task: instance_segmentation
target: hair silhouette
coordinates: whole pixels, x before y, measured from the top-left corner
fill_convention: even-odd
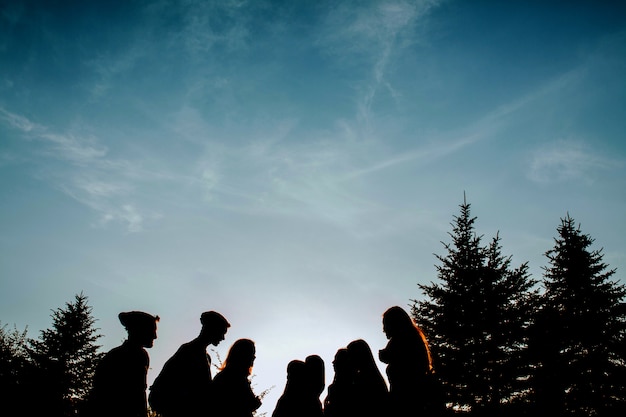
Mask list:
[[[421,346],[420,350],[424,350],[426,355],[421,358],[426,360],[427,373],[434,371],[430,349],[427,339],[423,331],[411,318],[405,310],[398,306],[395,306],[388,309],[383,315],[383,325],[384,331],[389,339],[395,336],[404,339],[413,339],[416,333],[419,338]]]
[[[235,369],[239,371],[246,371],[248,376],[250,375],[255,357],[256,348],[254,342],[249,339],[237,339],[231,347],[223,364],[220,368],[221,371],[227,368]]]
[[[383,329],[389,341],[386,347],[379,351],[380,360],[388,365],[386,370],[390,386],[390,407],[393,413],[408,412],[427,412],[431,413],[440,410],[438,403],[439,399],[435,387],[436,381],[433,375],[432,359],[426,337],[422,330],[416,325],[403,308],[395,306],[388,309],[383,315]]]
[[[248,376],[249,377],[255,358],[255,345],[253,341],[249,339],[238,339],[230,348],[221,370],[215,377],[212,384],[212,395],[215,407],[211,415],[218,417],[251,417],[254,411],[260,407],[262,401],[253,393]]]
[[[279,399],[271,417],[322,417],[323,413],[319,396],[319,363],[310,365],[319,361],[315,358],[311,358],[308,365],[305,361],[297,360],[292,360],[287,367],[287,382],[283,393]],[[317,369],[317,373],[312,374],[311,369]]]
[[[145,348],[153,347],[153,342],[157,338],[156,329],[160,317],[137,311],[119,313],[118,317],[121,323],[126,329],[128,333],[128,338],[123,344],[107,352],[99,363],[94,374],[93,386],[87,409],[88,414],[94,416],[107,416],[134,417],[147,415],[146,387],[147,371],[149,367],[149,356]]]
[[[328,386],[328,393],[324,401],[324,417],[350,417],[355,415],[355,402],[357,399],[354,385],[355,377],[355,369],[351,359],[347,348],[339,348],[335,355],[333,362],[334,375],[332,383]]]
[[[356,400],[354,406],[355,415],[370,415],[375,416],[386,415],[388,403],[388,391],[386,383],[376,364],[373,354],[368,344],[362,338],[349,343],[347,348],[352,366],[354,370],[354,389],[356,396]]]

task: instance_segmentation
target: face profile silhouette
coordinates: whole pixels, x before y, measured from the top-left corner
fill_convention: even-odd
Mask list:
[[[230,325],[222,315],[213,311],[203,312],[200,319],[202,326],[200,337],[206,341],[207,346],[210,344],[216,346],[223,341]]]
[[[157,316],[153,316],[147,313],[136,311],[132,311],[130,312],[123,312],[118,315],[119,320],[128,332],[128,339],[131,343],[139,345],[146,348],[151,348],[154,344],[154,340],[157,339],[157,322],[161,319]]]

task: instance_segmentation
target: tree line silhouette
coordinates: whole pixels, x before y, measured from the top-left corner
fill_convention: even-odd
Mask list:
[[[486,244],[475,229],[476,217],[471,216],[469,203],[464,200],[451,225],[450,243],[443,243],[446,253],[437,256],[437,279],[427,284],[417,284],[424,297],[410,300],[411,319],[423,330],[421,337],[428,340],[428,364],[415,364],[415,368],[427,366],[426,378],[403,393],[401,401],[427,397],[440,398],[444,408],[424,410],[416,415],[466,414],[470,416],[523,415],[577,416],[626,416],[626,287],[612,279],[616,271],[603,262],[602,250],[591,249],[593,241],[568,214],[560,220],[553,247],[544,252],[547,260],[541,281],[530,277],[527,262],[515,267],[511,265],[512,257],[503,255],[499,233]],[[21,415],[83,416],[94,385],[94,375],[104,356],[97,342],[100,337],[86,296],[81,293],[63,307],[52,312],[52,328],[41,331],[38,339],[27,338],[27,331],[0,325],[0,391],[4,408],[19,409]],[[374,395],[363,389],[355,389],[355,381],[341,376],[349,346],[338,350],[333,365],[335,376],[321,410],[328,416],[399,415],[400,411],[373,412],[370,405]],[[365,408],[341,413],[341,401],[333,400],[333,393],[352,390],[350,395],[360,398]],[[402,352],[393,346],[389,344],[378,356],[398,381],[406,377],[403,372],[407,367],[391,363],[386,352]],[[288,374],[297,375],[306,361],[289,362]],[[241,343],[247,346],[248,360],[253,360],[249,342]],[[230,371],[219,379],[226,380]]]

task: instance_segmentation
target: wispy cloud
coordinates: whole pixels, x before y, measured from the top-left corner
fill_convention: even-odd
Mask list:
[[[416,42],[413,29],[440,1],[395,1],[393,2],[372,2],[356,6],[352,4],[343,4],[333,9],[328,15],[318,43],[323,50],[350,66],[352,61],[366,66],[368,70],[357,90],[359,94],[356,101],[357,112],[356,117],[368,131],[372,112],[372,108],[382,89],[394,99],[401,95],[386,77],[389,67],[393,65],[393,59],[403,48]]]
[[[330,53],[341,55],[365,54],[373,58],[372,62],[377,62],[381,56],[380,51],[385,49],[391,42],[398,41],[402,31],[410,27],[416,20],[424,16],[441,1],[393,1],[391,2],[364,2],[357,5],[343,3],[330,10],[325,20],[324,29],[321,34],[318,43]]]
[[[63,134],[52,132],[46,127],[31,121],[27,117],[14,113],[10,112],[3,108],[0,108],[0,117],[10,128],[15,129],[27,135],[28,138],[38,140],[48,144],[49,146],[46,152],[55,157],[61,159],[80,165],[88,164],[97,159],[104,157],[107,153],[106,147],[98,144],[96,139],[92,136],[86,137],[78,137],[71,133]]]
[[[107,155],[107,148],[99,144],[94,136],[83,137],[76,137],[73,133],[62,134],[41,132],[38,137],[48,142],[51,146],[51,154],[65,160],[78,165],[87,165]]]
[[[105,96],[116,83],[117,79],[132,70],[140,59],[145,56],[151,48],[151,45],[142,39],[134,39],[129,41],[130,45],[122,51],[118,51],[114,54],[110,52],[103,52],[87,60],[84,64],[94,72],[94,80],[92,85],[88,87],[93,99],[100,99]]]
[[[424,137],[418,138],[413,142],[421,144],[413,149],[398,154],[386,155],[380,155],[379,159],[368,165],[361,166],[345,176],[346,180],[368,175],[403,164],[412,163],[416,161],[432,161],[460,151],[474,144],[492,138],[498,133],[506,129],[510,120],[518,114],[548,96],[559,94],[562,89],[568,88],[580,81],[586,69],[582,67],[564,73],[550,80],[531,91],[510,101],[497,106],[466,126],[448,131],[439,131],[426,133]]]
[[[138,209],[134,204],[122,202],[125,196],[127,197],[128,186],[104,182],[97,180],[92,181],[77,179],[73,181],[65,179],[57,182],[56,185],[59,189],[80,203],[98,213],[98,219],[93,225],[99,227],[105,227],[113,223],[122,224],[129,233],[142,232],[146,218],[145,210]],[[153,219],[160,217],[154,214],[148,217]]]
[[[26,133],[33,131],[39,131],[43,130],[43,128],[32,122],[27,118],[23,116],[10,112],[5,109],[0,107],[0,118],[4,121],[5,125],[7,125],[12,128],[20,131]]]
[[[204,54],[217,45],[224,45],[230,50],[237,49],[245,46],[249,35],[248,25],[250,16],[246,13],[252,5],[245,1],[223,1],[219,2],[191,1],[184,11],[184,23],[175,40],[183,44],[190,55],[195,57]],[[230,24],[224,25],[222,20],[227,20]]]
[[[536,149],[530,162],[527,175],[531,180],[541,183],[549,183],[571,181],[583,181],[591,184],[598,172],[615,169],[624,165],[624,161],[618,160],[602,155],[588,144],[579,140],[557,140]]]
[[[0,107],[0,119],[4,125],[19,132],[25,139],[37,142],[45,146],[38,146],[32,151],[34,155],[63,162],[61,168],[49,163],[50,168],[44,168],[45,174],[42,179],[53,182],[54,186],[77,201],[98,213],[100,220],[96,223],[104,225],[116,222],[124,224],[129,232],[140,231],[146,217],[154,218],[158,216],[140,208],[130,202],[131,192],[134,188],[133,182],[140,180],[150,180],[163,177],[152,172],[143,170],[136,164],[121,160],[110,158],[106,147],[99,143],[98,139],[92,135],[82,135],[71,132],[67,133],[54,132],[50,128],[32,121],[26,117]]]
[[[200,62],[211,61],[211,53],[215,47],[224,47],[221,51],[233,52],[245,48],[250,35],[248,28],[251,18],[254,14],[249,12],[250,6],[247,1],[231,1],[211,2],[193,0],[181,2],[155,2],[141,8],[138,12],[142,15],[141,23],[123,33],[124,41],[115,47],[85,58],[84,65],[93,72],[92,84],[87,87],[93,99],[100,99],[107,95],[113,87],[117,87],[137,71],[152,76],[153,65],[170,65],[184,59],[190,67]],[[178,25],[172,25],[170,21],[176,21]]]
[[[217,144],[211,140],[205,142],[205,153],[199,159],[195,168],[197,183],[203,190],[204,202],[228,211],[245,212],[250,215],[278,215],[302,218],[319,219],[337,224],[347,225],[359,219],[362,213],[372,210],[374,204],[353,191],[350,184],[340,182],[341,176],[352,169],[365,151],[362,146],[339,135],[326,140],[315,133],[307,133],[307,137],[302,137],[296,120],[286,119],[261,128],[257,126],[252,136],[244,140],[234,137],[231,146],[225,143]]]
[[[485,135],[478,132],[458,137],[453,139],[437,140],[429,140],[427,144],[421,147],[377,161],[373,164],[365,167],[360,168],[351,172],[344,177],[345,180],[353,179],[358,177],[375,173],[402,164],[418,161],[430,161],[447,155],[462,149],[482,139]]]
[[[205,149],[204,154],[198,157],[194,170],[194,184],[201,187],[205,203],[228,210],[243,211],[254,214],[273,214],[316,217],[356,230],[363,220],[384,211],[385,207],[371,197],[372,190],[363,184],[362,179],[407,164],[428,164],[459,152],[480,142],[492,139],[507,128],[515,115],[531,106],[541,99],[575,83],[580,75],[579,71],[572,71],[549,81],[535,90],[497,106],[467,126],[453,129],[418,133],[419,137],[409,138],[414,148],[400,150],[384,138],[373,134],[365,137],[359,121],[342,118],[330,129],[303,132],[295,119],[275,120],[254,127],[254,132],[243,125],[237,135],[226,138],[216,128],[206,121],[201,111],[190,103],[186,104],[170,118],[169,129],[179,138],[183,138]],[[405,23],[401,20],[387,26],[394,27]]]
[[[80,190],[85,194],[90,196],[93,198],[99,198],[106,199],[112,197],[123,195],[128,195],[132,188],[128,184],[120,183],[115,183],[111,181],[102,181],[101,179],[93,178],[86,178],[80,177],[75,179],[73,184],[76,190]]]
[[[132,204],[125,204],[120,207],[117,207],[113,210],[108,210],[105,215],[101,219],[101,223],[104,225],[111,221],[120,222],[126,224],[129,232],[139,232],[143,230],[144,217]]]

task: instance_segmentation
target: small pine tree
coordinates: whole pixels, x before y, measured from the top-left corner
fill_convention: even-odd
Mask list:
[[[448,253],[444,256],[436,255],[441,264],[436,266],[440,284],[418,285],[426,296],[425,300],[413,300],[412,315],[427,333],[435,361],[435,369],[446,393],[447,401],[454,409],[470,411],[475,415],[496,413],[505,402],[509,402],[523,389],[522,382],[527,373],[526,367],[520,360],[526,347],[527,331],[532,315],[532,300],[534,296],[530,289],[536,283],[529,278],[527,263],[516,269],[510,268],[511,258],[502,256],[499,235],[486,248],[474,231],[475,217],[470,216],[470,204],[463,202],[460,216],[455,216],[450,235],[453,244],[443,243]]]
[[[40,405],[45,409],[47,414],[58,416],[67,416],[76,414],[90,390],[94,372],[101,355],[98,351],[100,346],[95,343],[101,337],[94,326],[95,320],[92,316],[92,308],[88,304],[88,298],[81,293],[76,295],[74,301],[66,303],[65,309],[61,308],[52,311],[52,328],[42,331],[39,340],[29,340],[29,353],[38,370],[38,380],[43,400]]]
[[[27,347],[27,329],[20,331],[14,326],[11,331],[7,330],[7,325],[0,324],[0,391],[5,398],[9,399],[15,404],[20,404],[26,397],[26,393],[24,388],[30,368],[29,365]]]
[[[594,239],[582,233],[568,213],[557,229],[558,234],[554,247],[545,253],[550,265],[544,268],[544,292],[540,312],[537,317],[532,344],[537,370],[534,376],[534,386],[537,406],[556,415],[579,415],[592,416],[615,415],[626,410],[626,359],[625,338],[626,332],[625,287],[610,279],[616,272],[604,263],[602,250],[591,250]]]

